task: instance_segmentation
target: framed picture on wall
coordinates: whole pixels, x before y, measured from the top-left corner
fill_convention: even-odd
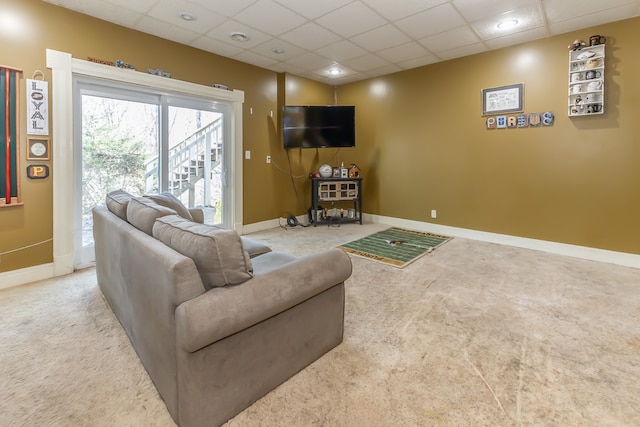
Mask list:
[[[27,152],[26,159],[31,161],[36,160],[50,160],[50,144],[48,138],[31,138],[27,137]]]
[[[512,113],[524,111],[523,97],[524,95],[524,83],[520,83],[510,85],[485,89],[482,90],[482,116],[497,114]]]

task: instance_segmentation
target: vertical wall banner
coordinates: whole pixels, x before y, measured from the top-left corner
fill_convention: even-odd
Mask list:
[[[48,82],[43,80],[26,79],[26,106],[27,128],[27,134],[34,135],[49,136],[48,93]]]
[[[20,125],[19,108],[19,91],[21,70],[14,68],[0,65],[0,181],[0,207],[15,205],[21,204],[19,162],[19,129]]]

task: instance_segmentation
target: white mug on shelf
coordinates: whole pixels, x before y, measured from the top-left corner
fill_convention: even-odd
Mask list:
[[[575,84],[577,85],[573,85],[571,91],[575,94],[583,92],[584,89],[583,88],[582,84]]]
[[[571,82],[576,82],[581,80],[581,76],[580,73],[572,73],[571,76]]]
[[[601,98],[601,95],[598,93],[591,93],[586,96],[585,101],[588,103],[595,103],[600,102]]]
[[[600,66],[601,64],[601,58],[599,57],[594,57],[596,58],[591,58],[587,60],[587,62],[586,67],[589,69],[596,68]]]
[[[590,91],[600,90],[602,87],[602,81],[591,81],[587,86],[587,90]]]

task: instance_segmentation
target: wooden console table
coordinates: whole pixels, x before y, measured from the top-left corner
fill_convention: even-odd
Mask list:
[[[362,225],[362,178],[312,178],[312,209],[311,214],[314,225],[326,223],[340,223],[357,222]],[[342,208],[336,205],[337,203],[344,204],[348,203],[354,207]],[[320,203],[329,203],[332,207],[325,206],[319,210]],[[324,215],[325,211],[333,213],[326,216]]]

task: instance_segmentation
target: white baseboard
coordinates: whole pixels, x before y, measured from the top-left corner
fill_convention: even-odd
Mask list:
[[[0,289],[4,289],[29,283],[54,277],[54,263],[49,263],[36,266],[0,273]]]
[[[262,222],[245,225],[243,225],[241,234],[247,234],[266,230],[278,227],[287,225],[287,218],[281,217],[282,218],[264,221]],[[306,224],[308,220],[308,215],[300,215],[296,217],[296,218],[300,224]]]
[[[467,229],[417,221],[367,214],[363,214],[364,222],[378,223],[421,231],[493,243],[542,251],[550,253],[603,262],[640,269],[640,255],[567,244],[521,237]]]
[[[242,234],[247,234],[261,231],[278,227],[279,225],[278,219],[273,219],[271,220],[263,221],[258,223],[248,224],[242,226]]]
[[[640,269],[640,255],[580,246],[480,231],[411,220],[368,214],[363,214],[363,223],[376,223],[445,235],[541,251],[555,254],[625,266]],[[56,273],[54,263],[50,263],[7,272],[0,273],[0,289],[4,289],[54,277],[58,275],[70,273],[67,267]],[[241,226],[242,234],[247,234],[275,228],[286,223],[286,218],[279,218]],[[306,215],[301,215],[296,218],[301,224],[305,224],[308,219]]]

